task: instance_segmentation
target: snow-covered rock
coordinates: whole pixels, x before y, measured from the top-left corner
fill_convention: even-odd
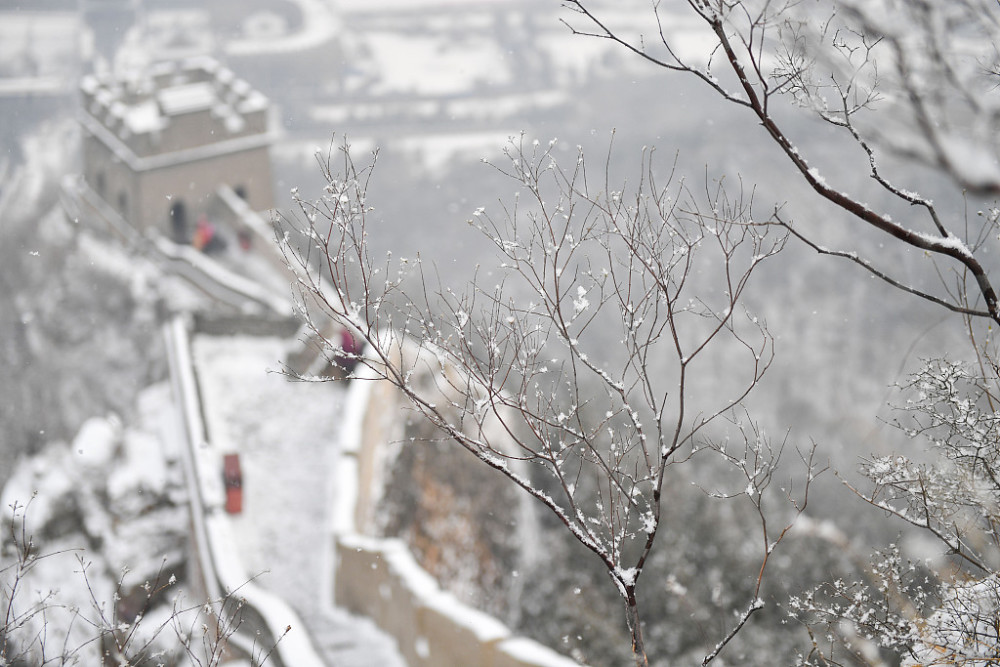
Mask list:
[[[19,508],[22,514],[24,506],[31,506],[25,521],[24,530],[28,535],[40,535],[58,523],[58,518],[79,513],[74,498],[78,480],[67,463],[68,448],[65,443],[52,443],[34,456],[21,460],[12,473],[0,496],[5,512],[5,523],[10,523],[14,508]]]
[[[121,438],[122,432],[120,420],[115,417],[91,418],[84,423],[72,443],[72,450],[78,463],[91,471],[96,471],[107,468],[110,464],[115,454]]]

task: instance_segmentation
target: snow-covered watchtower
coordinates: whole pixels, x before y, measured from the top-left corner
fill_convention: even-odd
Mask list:
[[[178,62],[160,63],[143,72],[125,76],[88,76],[81,82],[84,178],[88,186],[138,229],[157,228],[177,242],[190,241],[196,218],[207,210],[221,185],[228,185],[256,211],[274,208],[272,181],[268,149],[272,138],[268,126],[269,104],[264,96],[210,57],[197,57]]]

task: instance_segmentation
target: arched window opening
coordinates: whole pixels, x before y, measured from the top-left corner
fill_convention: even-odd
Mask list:
[[[172,240],[177,243],[185,243],[189,242],[191,235],[189,229],[189,224],[188,215],[185,204],[181,201],[175,201],[170,208],[170,227]]]
[[[129,219],[128,204],[128,197],[126,191],[119,191],[117,199],[118,209],[119,213],[127,220]]]

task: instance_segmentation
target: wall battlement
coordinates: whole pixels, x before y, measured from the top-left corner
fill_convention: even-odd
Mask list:
[[[110,131],[136,159],[215,144],[237,138],[266,134],[269,104],[266,98],[227,68],[208,58],[193,58],[182,61],[161,63],[147,71],[115,77],[89,75],[81,83],[83,110]]]
[[[269,128],[270,104],[266,97],[221,64],[206,56],[161,63],[144,70],[102,76],[90,75],[81,80],[79,120],[83,130],[84,178],[90,188],[140,230],[158,229],[178,243],[189,241],[195,218],[204,213],[219,187],[227,184],[256,211],[273,208],[274,202],[268,149],[273,138]]]

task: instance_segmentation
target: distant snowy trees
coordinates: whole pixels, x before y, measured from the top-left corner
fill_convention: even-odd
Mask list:
[[[696,190],[672,174],[662,177],[646,152],[640,174],[622,186],[604,161],[596,170],[581,152],[570,165],[558,163],[550,146],[515,138],[500,169],[513,183],[498,215],[478,208],[469,220],[493,246],[498,260],[463,288],[441,284],[419,257],[373,257],[368,245],[367,167],[356,167],[348,150],[323,162],[327,188],[317,199],[299,198],[298,237],[287,238],[290,261],[301,270],[300,294],[328,317],[356,330],[369,349],[358,361],[374,376],[398,386],[421,417],[546,506],[573,538],[600,561],[624,603],[635,665],[648,664],[643,622],[644,570],[656,556],[659,534],[688,520],[663,503],[666,491],[699,464],[727,472],[704,490],[721,503],[737,499],[752,509],[756,554],[755,587],[744,600],[731,599],[729,622],[700,654],[701,664],[710,664],[764,605],[760,593],[772,555],[805,509],[817,467],[811,447],[794,451],[803,465],[790,483],[774,484],[784,443],[772,443],[742,406],[772,362],[773,336],[742,303],[756,268],[794,238],[821,254],[848,260],[900,291],[951,310],[966,330],[975,354],[972,367],[939,359],[923,369],[905,389],[913,422],[899,421],[911,436],[929,436],[933,463],[897,456],[874,458],[862,469],[871,486],[855,491],[869,504],[934,537],[945,555],[937,564],[910,564],[894,549],[875,555],[863,581],[832,580],[793,600],[789,610],[813,640],[800,657],[802,664],[879,664],[885,650],[916,664],[985,664],[996,655],[1000,623],[997,440],[1000,363],[989,331],[1000,315],[989,259],[997,251],[999,208],[973,204],[1000,191],[998,156],[1000,51],[996,44],[1000,5],[982,0],[937,3],[888,0],[797,2],[702,0],[654,5],[652,30],[643,36],[581,0],[567,0],[567,26],[582,36],[610,40],[672,75],[694,76],[761,128],[816,203],[813,215],[794,221],[779,201],[762,212],[749,194],[715,185]],[[789,108],[818,116],[841,137],[836,160],[850,149],[887,207],[868,205],[871,190],[848,191],[825,176],[830,156],[801,153],[789,121]],[[938,174],[934,189],[952,187],[966,194],[940,205],[909,182],[917,164]],[[858,234],[856,249],[829,248],[821,242],[825,225],[858,224],[873,234]],[[884,242],[918,251],[927,259],[914,274],[887,261]],[[670,30],[675,10],[695,15],[703,31],[681,37]],[[705,378],[704,357],[724,355],[727,373]],[[401,338],[418,341],[420,353],[407,354]]]

